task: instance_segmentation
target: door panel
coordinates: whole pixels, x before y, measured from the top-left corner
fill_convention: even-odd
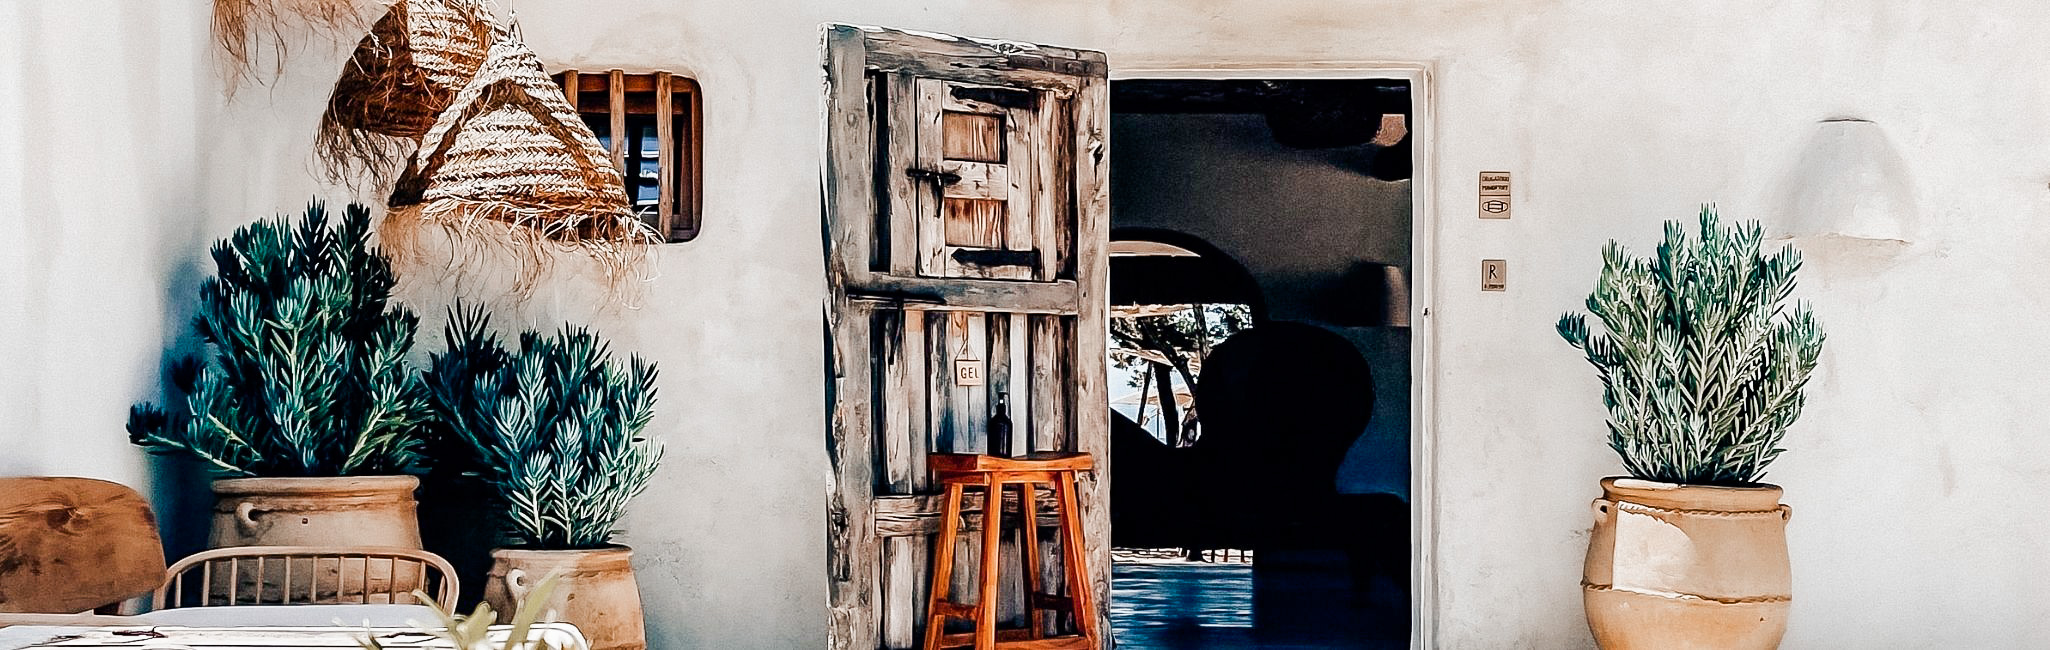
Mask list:
[[[892,123],[884,134],[905,133],[916,146],[890,150],[903,157],[887,157],[885,174],[901,166],[909,176],[930,188],[911,188],[922,195],[917,202],[919,274],[928,277],[963,277],[1020,280],[1051,279],[1040,274],[1042,251],[1050,251],[1055,232],[1050,222],[1043,227],[1037,221],[1052,218],[1055,210],[1035,208],[1057,200],[1037,177],[1039,161],[1055,155],[1044,132],[1046,119],[1058,119],[1064,107],[1051,92],[1016,86],[961,83],[938,78],[913,76],[910,96],[884,98],[885,103],[911,103],[913,110],[896,115],[909,121]]]
[[[1106,304],[1102,246],[1106,239],[1104,66],[1101,54],[1034,45],[837,26],[828,31],[828,162],[825,178],[831,339],[829,449],[835,476],[829,503],[829,565],[832,581],[832,648],[913,648],[921,636],[939,510],[924,461],[929,452],[985,453],[991,409],[1003,397],[1012,426],[1011,452],[1073,450],[1096,454],[1098,470],[1081,478],[1080,497],[1096,602],[1108,603],[1108,417],[1103,372]],[[1012,513],[1004,537],[1000,613],[1014,625],[1024,623],[1016,493],[1002,507]],[[979,559],[980,495],[970,495],[952,590],[958,601],[978,599],[971,569]],[[1042,574],[1060,576],[1058,537],[1044,515],[1039,523]],[[1036,498],[1041,515],[1054,512],[1052,494],[1042,489]],[[1098,628],[1107,630],[1107,605],[1099,605]]]

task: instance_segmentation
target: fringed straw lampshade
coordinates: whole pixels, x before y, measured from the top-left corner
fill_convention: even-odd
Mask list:
[[[509,34],[500,34],[479,71],[429,130],[397,185],[384,226],[386,242],[403,241],[411,228],[428,223],[445,228],[461,243],[509,243],[526,254],[521,288],[528,288],[547,263],[549,248],[577,250],[601,263],[616,286],[649,245],[658,241],[656,233],[634,215],[625,193],[622,175],[559,87],[547,75],[535,54]]]
[[[365,168],[374,182],[383,182],[474,75],[486,57],[492,39],[490,15],[474,0],[397,0],[361,41],[335,85],[322,120],[316,150],[332,180],[346,181],[354,168]]]
[[[247,77],[256,65],[262,44],[268,41],[275,52],[273,65],[281,67],[288,34],[305,27],[322,32],[334,32],[359,23],[354,0],[213,0],[212,34],[224,53],[231,76],[238,79]]]

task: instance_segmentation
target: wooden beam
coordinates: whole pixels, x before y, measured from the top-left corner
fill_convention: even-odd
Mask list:
[[[626,133],[626,117],[627,113],[624,70],[614,69],[609,72],[608,93],[611,141],[610,153],[613,164],[620,172],[624,180],[630,206],[633,199],[633,179],[626,177],[627,172],[625,154],[628,137]]]
[[[874,302],[887,302],[894,298],[932,310],[1000,311],[1018,313],[1071,315],[1077,312],[1078,282],[1068,281],[1039,283],[973,279],[900,277],[878,274],[862,274],[846,279],[842,287],[852,298]]]
[[[859,29],[866,34],[868,63],[871,68],[886,72],[906,72],[922,77],[1013,87],[1023,86],[1056,91],[1062,97],[1078,89],[1078,76],[1102,77],[1107,74],[1107,64],[1101,53],[1010,41],[973,39],[934,34],[915,34],[889,29],[865,27]]]
[[[828,451],[834,479],[829,488],[827,511],[829,598],[829,647],[835,650],[874,650],[880,641],[874,614],[880,575],[872,510],[873,496],[870,342],[870,311],[847,299],[845,282],[852,271],[843,260],[866,260],[873,216],[872,136],[862,33],[850,27],[832,26],[823,34],[827,83],[825,164],[822,178],[827,229],[826,264],[832,303],[826,313],[826,326],[831,335],[826,390],[829,410]]]
[[[1074,172],[1077,232],[1075,263],[1080,308],[1074,334],[1077,353],[1071,357],[1076,400],[1070,414],[1075,422],[1076,450],[1095,457],[1095,471],[1081,474],[1077,491],[1086,538],[1086,552],[1101,639],[1109,640],[1111,583],[1110,530],[1111,469],[1110,430],[1107,383],[1108,313],[1109,147],[1108,79],[1100,75],[1086,79],[1074,98]]]
[[[684,159],[674,133],[673,89],[670,72],[656,72],[655,79],[656,124],[658,149],[657,156],[657,166],[659,178],[657,231],[665,242],[672,238],[675,227],[677,197],[675,180],[677,175],[678,166]]]

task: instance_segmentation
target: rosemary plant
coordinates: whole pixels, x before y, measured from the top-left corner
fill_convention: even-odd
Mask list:
[[[656,368],[636,355],[624,366],[613,360],[608,344],[585,328],[567,326],[551,337],[529,330],[520,336],[518,350],[509,350],[487,329],[489,317],[483,310],[458,307],[451,308],[444,352],[434,355],[424,380],[433,396],[434,410],[455,440],[470,451],[478,472],[502,500],[510,530],[527,547],[550,549],[592,548],[607,545],[628,501],[645,490],[661,456],[661,446],[641,435],[653,417]]]
[[[207,347],[202,360],[186,359],[173,365],[170,382],[184,402],[167,408],[148,403],[132,406],[127,428],[134,443],[158,454],[184,454],[200,459],[222,474],[237,476],[327,476],[394,473],[410,469],[419,459],[420,431],[430,414],[425,393],[405,359],[413,341],[418,317],[389,299],[394,280],[389,260],[370,244],[370,214],[365,206],[350,204],[338,226],[331,227],[323,204],[315,200],[295,225],[284,217],[248,224],[211,248],[218,275],[203,281],[193,326]]]
[[[1771,255],[1761,254],[1762,228],[1754,221],[1724,227],[1711,205],[1702,207],[1698,237],[1690,237],[1680,221],[1668,221],[1655,257],[1635,258],[1614,240],[1603,250],[1603,270],[1586,305],[1606,332],[1591,333],[1584,314],[1568,313],[1556,325],[1561,337],[1582,351],[1603,380],[1611,444],[1632,476],[1665,482],[1714,485],[1745,485],[1762,479],[1764,468],[1782,452],[1779,443],[1804,406],[1803,389],[1817,363],[1825,337],[1807,304],[1788,303],[1802,259],[1790,245]]]

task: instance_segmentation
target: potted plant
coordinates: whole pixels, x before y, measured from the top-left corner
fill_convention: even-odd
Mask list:
[[[1784,529],[1791,510],[1779,502],[1782,488],[1759,482],[1804,403],[1803,388],[1817,362],[1825,338],[1807,305],[1788,302],[1802,258],[1790,245],[1771,255],[1761,254],[1762,230],[1756,221],[1724,227],[1710,205],[1700,211],[1699,235],[1691,238],[1679,221],[1669,221],[1655,256],[1636,258],[1613,240],[1604,250],[1602,272],[1586,305],[1605,331],[1591,333],[1584,314],[1568,313],[1556,325],[1562,338],[1583,352],[1603,380],[1610,442],[1631,476],[1603,479],[1604,496],[1593,503],[1595,521],[1583,579],[1584,604],[1595,639],[1603,648],[1776,648],[1785,631],[1792,584]]]
[[[211,538],[213,547],[249,545],[357,545],[420,548],[414,493],[419,481],[404,473],[418,464],[422,425],[432,415],[417,376],[405,361],[418,322],[414,313],[389,301],[394,279],[389,260],[369,243],[370,210],[352,203],[338,225],[331,225],[322,202],[314,201],[295,225],[283,216],[243,227],[211,249],[218,273],[203,282],[193,325],[206,347],[202,355],[173,364],[170,382],[181,397],[164,406],[146,403],[132,407],[127,427],[132,441],[154,453],[192,456],[223,477],[212,484],[216,497]]]
[[[511,611],[542,576],[561,575],[561,584],[550,605],[556,616],[579,627],[595,650],[639,650],[646,647],[641,608],[628,547],[610,543],[628,501],[645,490],[662,454],[660,444],[641,436],[653,416],[656,368],[635,355],[624,366],[613,359],[607,343],[585,328],[567,326],[550,337],[530,330],[520,335],[518,349],[508,349],[488,329],[488,317],[482,309],[451,308],[444,352],[433,355],[425,379],[439,421],[474,454],[469,460],[496,495],[513,545],[495,549],[483,599],[500,611]]]

